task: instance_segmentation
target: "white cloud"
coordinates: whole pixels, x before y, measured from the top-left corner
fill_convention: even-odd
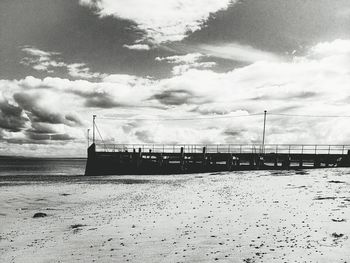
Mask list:
[[[156,61],[166,61],[170,63],[181,64],[179,63],[192,64],[196,62],[200,59],[204,57],[201,53],[188,53],[190,54],[183,55],[179,55],[164,57],[156,57]]]
[[[148,0],[101,0],[97,1],[93,0],[80,0],[81,4],[97,9],[100,16],[107,16],[111,15],[119,18],[131,20],[136,23],[138,28],[145,31],[147,41],[157,44],[168,41],[178,41],[184,39],[189,32],[193,32],[200,29],[205,21],[208,19],[211,14],[223,9],[227,9],[229,5],[236,2],[235,0]]]
[[[259,61],[274,61],[278,62],[284,59],[279,56],[270,52],[260,50],[253,47],[236,43],[226,43],[222,44],[217,44],[213,45],[203,44],[196,47],[202,53],[211,56],[232,60],[253,63]]]
[[[61,53],[53,52],[48,52],[37,49],[33,47],[26,46],[22,48],[22,51],[26,53],[30,57],[24,57],[21,61],[20,63],[24,65],[30,66],[34,69],[38,71],[52,72],[53,67],[54,68],[65,67],[66,65],[65,63],[56,61],[51,57],[55,57]]]
[[[70,64],[66,65],[66,66],[68,70],[68,74],[73,77],[78,78],[90,79],[91,78],[100,78],[104,76],[100,73],[95,72],[91,72],[89,68],[83,63],[72,63],[74,64]]]
[[[82,78],[86,79],[95,78],[101,78],[105,76],[97,72],[91,72],[89,68],[85,63],[75,63],[69,64],[61,61],[57,56],[61,54],[57,52],[49,52],[40,50],[34,47],[29,47],[27,46],[21,49],[29,56],[23,58],[20,63],[24,65],[29,66],[38,71],[44,71],[49,73],[53,73],[55,69],[59,68],[63,68],[67,70],[69,75],[76,78]]]
[[[188,64],[178,65],[173,67],[172,72],[175,75],[179,75],[184,74],[184,73],[192,68],[210,68],[216,65],[216,63],[214,62],[199,62],[201,63],[196,62],[198,63]]]
[[[172,73],[175,75],[179,75],[184,73],[190,69],[195,68],[210,68],[215,66],[216,64],[215,62],[211,62],[199,61],[205,58],[205,57],[207,57],[200,53],[188,53],[190,54],[183,55],[179,55],[164,57],[156,57],[155,61],[165,61],[172,64],[177,64],[177,65],[173,67]]]
[[[39,60],[46,60],[53,55],[58,55],[61,53],[55,52],[48,52],[37,49],[33,47],[27,46],[26,46],[22,48],[22,52],[23,51],[31,55],[39,58]]]
[[[287,61],[269,60],[261,61],[223,73],[215,72],[209,69],[192,68],[168,78],[157,80],[122,74],[109,75],[96,82],[85,80],[71,80],[59,78],[47,78],[41,79],[30,77],[19,80],[0,80],[0,90],[4,111],[14,111],[13,116],[22,116],[16,107],[25,107],[29,117],[32,110],[37,117],[52,123],[62,120],[61,126],[61,130],[75,135],[74,146],[80,145],[82,153],[85,153],[84,129],[90,124],[92,114],[97,114],[101,132],[105,139],[117,138],[117,142],[128,143],[137,143],[143,140],[162,143],[172,142],[191,143],[244,143],[259,142],[261,138],[262,116],[221,119],[206,119],[186,121],[143,121],[139,118],[154,119],[188,117],[196,116],[198,118],[228,115],[246,115],[250,113],[260,113],[268,109],[267,143],[346,143],[350,135],[347,118],[307,118],[274,116],[270,113],[329,115],[349,115],[350,109],[350,67],[349,63],[350,49],[350,42],[339,40],[327,43],[321,43],[312,48],[306,56]],[[197,55],[159,58],[176,66],[196,64],[202,56]],[[3,141],[24,140],[25,132],[2,131]],[[74,111],[84,124],[83,128],[68,125]],[[23,97],[36,98],[35,105],[25,105]],[[101,116],[115,116],[120,120],[104,120]],[[18,99],[19,95],[14,100],[14,94],[26,94]],[[49,114],[44,114],[40,111],[46,109]],[[64,143],[56,141],[54,145]],[[25,127],[31,127],[28,122]],[[342,47],[338,49],[340,42]],[[2,118],[6,120],[5,114]]]
[[[319,43],[313,47],[311,48],[310,53],[312,55],[327,56],[342,55],[350,53],[350,40],[336,39],[338,40],[336,40],[332,42],[325,42]]]
[[[130,45],[124,44],[123,47],[133,50],[149,50],[151,49],[149,45],[145,44],[136,44]]]

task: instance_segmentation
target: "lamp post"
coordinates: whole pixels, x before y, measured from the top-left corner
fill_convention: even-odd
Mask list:
[[[263,131],[262,146],[262,153],[265,153],[264,144],[265,146],[265,138],[266,122],[266,118],[267,112],[265,109],[264,114],[264,120]]]
[[[95,144],[95,121],[96,115],[93,115],[93,144]]]

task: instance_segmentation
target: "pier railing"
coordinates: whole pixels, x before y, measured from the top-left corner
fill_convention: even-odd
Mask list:
[[[138,152],[140,148],[142,152],[165,153],[180,153],[182,148],[184,153],[202,153],[204,146],[206,153],[234,153],[238,154],[249,153],[263,153],[267,154],[271,153],[282,154],[336,154],[341,155],[346,154],[350,149],[350,145],[326,145],[298,144],[267,144],[262,147],[262,145],[256,144],[96,144],[96,152],[131,152],[135,151]]]

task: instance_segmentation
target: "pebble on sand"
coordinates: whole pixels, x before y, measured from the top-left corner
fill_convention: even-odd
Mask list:
[[[33,216],[33,218],[47,217],[46,216],[48,215],[46,213],[38,212],[39,213],[35,213]]]

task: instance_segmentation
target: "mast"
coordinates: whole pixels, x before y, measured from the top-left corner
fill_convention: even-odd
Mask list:
[[[93,115],[93,144],[95,144],[95,121],[96,115]]]
[[[266,152],[265,151],[264,146],[265,142],[265,138],[266,122],[266,118],[267,112],[265,109],[264,114],[264,120],[263,131],[262,146],[262,153]]]

